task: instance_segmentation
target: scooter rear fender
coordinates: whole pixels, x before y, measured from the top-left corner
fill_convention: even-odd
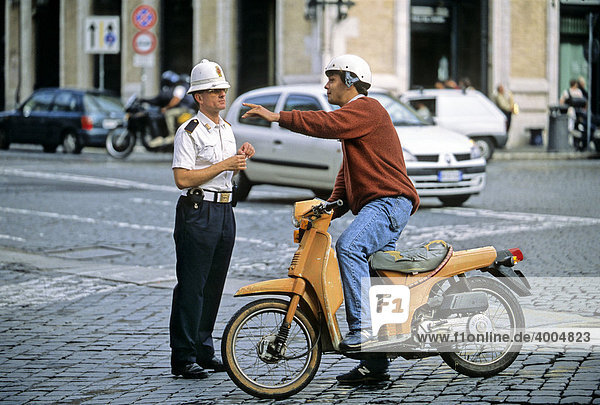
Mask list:
[[[300,295],[302,300],[304,300],[312,312],[314,319],[319,319],[318,315],[320,311],[319,301],[312,291],[312,290],[306,288],[306,284],[304,280],[299,278],[283,278],[281,279],[277,279],[258,282],[240,288],[234,295],[234,297],[264,295],[281,295],[290,297],[295,294]]]

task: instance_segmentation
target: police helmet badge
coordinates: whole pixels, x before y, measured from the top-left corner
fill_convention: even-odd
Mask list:
[[[222,77],[222,72],[219,66],[216,66],[215,68],[216,70],[216,74],[217,72],[218,77]]]

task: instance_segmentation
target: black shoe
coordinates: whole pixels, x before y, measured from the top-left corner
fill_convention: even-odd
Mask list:
[[[368,384],[375,384],[381,382],[390,380],[390,376],[386,371],[375,372],[370,370],[365,365],[359,365],[347,373],[336,376],[337,381],[341,384],[349,385]]]
[[[207,361],[198,361],[198,364],[205,369],[209,369],[214,371],[215,372],[221,372],[226,371],[226,367],[224,365],[221,360],[216,357],[213,357],[213,358]]]
[[[208,377],[208,373],[201,367],[196,363],[190,363],[183,366],[172,366],[172,374],[176,376],[181,376],[187,379],[202,379]]]
[[[339,345],[341,351],[355,351],[359,350],[368,344],[368,343],[376,341],[372,336],[369,331],[365,330],[355,330],[349,332],[344,339],[340,343],[340,347]]]

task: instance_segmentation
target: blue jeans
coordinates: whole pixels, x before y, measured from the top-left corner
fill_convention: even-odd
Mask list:
[[[350,225],[339,237],[336,244],[336,251],[342,280],[347,321],[350,331],[372,328],[368,300],[362,302],[361,297],[367,298],[370,286],[368,257],[379,250],[396,250],[396,242],[407,223],[412,210],[412,202],[404,197],[384,197],[373,200],[363,207]]]

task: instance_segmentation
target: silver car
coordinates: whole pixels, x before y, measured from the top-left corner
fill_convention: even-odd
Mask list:
[[[256,155],[248,161],[247,169],[239,174],[237,180],[240,200],[245,200],[253,185],[262,184],[282,185],[311,189],[318,197],[327,198],[330,194],[342,161],[341,143],[337,140],[315,138],[295,133],[258,118],[240,118],[249,109],[241,103],[259,104],[274,112],[296,110],[318,110],[331,111],[340,107],[329,105],[323,86],[310,84],[266,87],[242,94],[232,103],[226,118],[232,126],[238,143],[249,142],[255,147]],[[428,123],[417,115],[415,111],[383,90],[371,89],[369,96],[377,99],[389,112],[402,144],[408,174],[421,197],[437,197],[446,205],[461,205],[472,195],[483,191],[486,179],[486,161],[482,158],[478,147],[467,137]]]

